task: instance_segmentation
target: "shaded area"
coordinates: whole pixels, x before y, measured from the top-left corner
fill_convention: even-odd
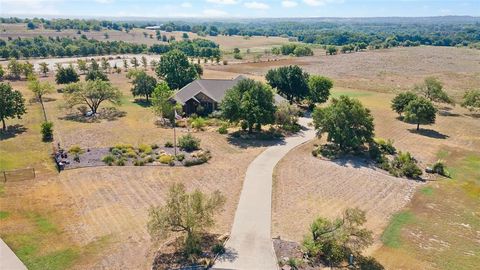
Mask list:
[[[419,130],[418,130],[411,128],[413,129],[408,129],[409,132],[418,134],[424,136],[437,139],[445,139],[449,138],[449,136],[445,134],[443,134],[437,131],[430,129],[419,128],[421,129]]]
[[[279,145],[283,145],[286,143],[285,142],[284,138],[247,138],[237,137],[233,134],[227,137],[227,141],[231,144],[244,149],[254,147],[266,147]]]
[[[20,124],[17,124],[8,126],[7,127],[6,131],[0,130],[0,140],[4,140],[12,138],[27,131],[28,129],[24,126]]]
[[[59,117],[59,119],[83,123],[96,123],[101,121],[102,120],[113,121],[126,116],[127,113],[124,111],[120,111],[116,108],[112,107],[108,108],[103,108],[94,116],[86,116],[78,112],[76,112],[70,113],[62,117]]]
[[[140,106],[145,108],[146,107],[150,107],[152,105],[151,100],[148,100],[148,101],[144,99],[136,99],[132,102]]]

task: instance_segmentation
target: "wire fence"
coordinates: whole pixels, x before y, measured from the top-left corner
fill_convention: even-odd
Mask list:
[[[25,169],[21,169],[6,171],[2,171],[0,174],[2,178],[3,176],[3,182],[7,182],[7,181],[11,182],[18,181],[32,180],[35,179],[36,175],[35,170],[34,168],[23,168]]]

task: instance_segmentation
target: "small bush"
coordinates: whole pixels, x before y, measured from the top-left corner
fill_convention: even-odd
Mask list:
[[[120,158],[116,160],[115,163],[117,166],[124,166],[126,161],[124,158]]]
[[[181,162],[185,159],[185,155],[182,153],[178,153],[180,154],[177,154],[175,158],[177,158],[175,159]]]
[[[144,144],[140,144],[138,148],[140,152],[144,153],[145,154],[151,154],[153,151],[150,145]]]
[[[439,160],[437,162],[433,164],[432,168],[433,172],[446,177],[450,177],[450,174],[447,169],[443,161]]]
[[[108,156],[104,156],[102,159],[103,162],[110,166],[113,165],[114,161],[115,163],[115,157],[112,155],[106,155]]]
[[[379,145],[376,143],[370,143],[369,146],[369,155],[371,159],[376,161],[379,162],[380,162],[383,156],[382,152],[380,149]]]
[[[146,161],[147,163],[151,163],[154,162],[155,158],[154,160],[154,157],[150,156],[148,157],[147,157]]]
[[[189,152],[191,151],[198,150],[200,147],[200,139],[196,138],[190,134],[186,134],[188,135],[181,136],[178,141],[178,144],[180,148],[184,150]]]
[[[184,164],[186,167],[198,165],[205,163],[206,161],[201,160],[197,158],[189,158],[191,159],[186,159],[184,162]]]
[[[396,170],[396,174],[398,174],[398,176],[405,176],[409,178],[418,178],[422,173],[421,169],[416,165],[416,161],[411,155],[408,151],[404,153],[400,152],[399,153],[394,159],[391,163],[392,170]]]
[[[204,126],[205,128],[206,123],[205,119],[201,117],[196,117],[198,118],[193,119],[191,123],[191,127],[195,129],[196,130],[203,130]]]
[[[149,146],[153,149],[158,149],[159,148],[158,144],[151,144],[151,146]]]
[[[42,140],[45,142],[52,141],[53,139],[53,122],[50,122],[46,121],[48,122],[43,122],[41,125]]]
[[[145,165],[145,161],[141,159],[136,159],[134,162],[134,166],[143,166]]]
[[[137,157],[137,153],[132,149],[128,149],[127,151],[126,149],[125,155],[130,158],[132,158]]]
[[[393,140],[389,139],[386,141],[383,139],[377,138],[379,139],[375,139],[375,142],[378,146],[382,152],[392,155],[396,153],[396,149],[393,145]]]
[[[220,128],[219,126],[218,132],[221,134],[227,134],[228,132],[228,126],[225,124],[223,124]]]
[[[160,163],[165,164],[171,164],[169,163],[173,162],[173,156],[169,155],[161,155],[159,159]]]
[[[73,160],[76,162],[80,162],[80,158],[79,154],[75,154]]]
[[[168,141],[163,145],[168,148],[172,148],[173,147],[173,143],[170,141]]]
[[[213,249],[211,249],[214,254],[218,254],[220,255],[224,254],[226,250],[225,251],[225,247],[221,244],[218,243],[216,244],[211,248]]]
[[[84,150],[79,146],[77,145],[75,145],[71,147],[70,148],[68,151],[69,153],[74,154],[83,154],[84,152]]]

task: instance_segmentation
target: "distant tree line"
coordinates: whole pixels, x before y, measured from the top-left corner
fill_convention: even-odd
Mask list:
[[[120,54],[131,53],[136,54],[149,52],[157,54],[161,54],[169,51],[173,49],[179,49],[187,55],[193,57],[197,57],[220,58],[220,50],[217,44],[211,41],[199,39],[191,41],[187,40],[175,42],[168,44],[155,44],[150,47],[144,44],[129,43],[121,41],[100,41],[92,39],[88,39],[84,36],[78,38],[56,37],[57,38],[40,36],[32,38],[19,38],[9,41],[0,40],[0,58],[13,58],[17,59],[21,58],[40,57],[61,57],[101,55],[110,54]]]
[[[46,29],[53,29],[59,31],[69,29],[73,29],[83,31],[100,31],[104,29],[110,29],[119,31],[132,29],[135,25],[132,23],[120,22],[116,22],[104,20],[84,19],[52,19],[50,20],[42,18],[25,19],[14,17],[8,18],[0,18],[0,23],[6,23],[10,24],[19,23],[26,23],[29,30],[37,28],[41,25]]]

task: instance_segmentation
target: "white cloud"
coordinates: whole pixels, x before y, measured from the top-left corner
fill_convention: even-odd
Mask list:
[[[203,15],[206,17],[223,17],[228,15],[228,13],[222,10],[212,9],[206,9],[204,10],[203,11]]]
[[[266,3],[259,2],[253,1],[255,2],[247,2],[243,5],[247,8],[252,9],[268,9],[270,8],[269,5],[265,4]]]
[[[287,1],[282,1],[282,6],[288,8],[297,6],[298,4],[297,2],[293,1],[285,0]]]
[[[58,5],[63,1],[61,0],[0,0],[1,14],[32,14],[57,15],[60,13],[57,9]]]
[[[181,7],[186,8],[191,8],[192,6],[192,4],[188,2],[185,2],[181,4]]]
[[[206,2],[217,4],[226,5],[230,5],[237,4],[238,2],[238,0],[206,0]]]
[[[109,4],[114,2],[114,0],[94,0],[98,3],[105,4]]]
[[[304,3],[310,6],[322,6],[328,3],[342,3],[345,1],[343,0],[303,0]]]

